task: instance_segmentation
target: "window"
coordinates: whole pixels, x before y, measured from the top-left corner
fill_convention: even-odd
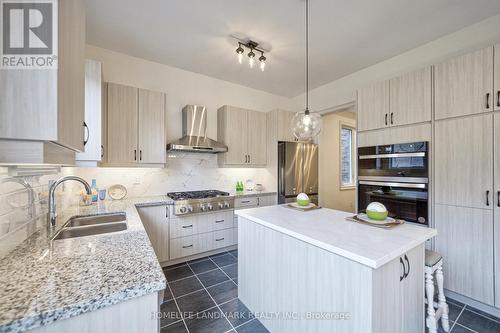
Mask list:
[[[355,129],[347,125],[341,123],[340,140],[340,165],[341,175],[340,173],[341,181],[341,188],[351,188],[355,186],[355,169],[354,156],[355,142],[354,144],[355,136]]]

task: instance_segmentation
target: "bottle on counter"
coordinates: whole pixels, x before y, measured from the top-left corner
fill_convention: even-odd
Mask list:
[[[96,179],[92,179],[91,191],[92,193],[92,202],[97,202],[98,200],[98,189],[96,183]]]
[[[238,192],[239,193],[244,191],[243,181],[242,183],[242,181],[238,181],[236,185],[236,192]]]

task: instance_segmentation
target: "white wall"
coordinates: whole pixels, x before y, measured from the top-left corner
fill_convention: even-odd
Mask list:
[[[426,44],[374,65],[317,88],[310,92],[310,109],[316,112],[354,101],[356,97],[356,89],[370,83],[392,78],[406,72],[439,62],[453,56],[500,42],[500,14]],[[304,95],[294,97],[294,110],[300,110],[303,106]]]
[[[167,141],[173,141],[181,136],[181,109],[187,104],[205,105],[208,109],[208,135],[213,138],[217,137],[216,122],[218,108],[226,104],[265,112],[277,108],[289,109],[292,104],[292,99],[268,93],[218,79],[172,67],[89,45],[87,45],[86,52],[88,58],[94,59],[102,62],[104,81],[119,83],[147,89],[165,92],[167,96]]]

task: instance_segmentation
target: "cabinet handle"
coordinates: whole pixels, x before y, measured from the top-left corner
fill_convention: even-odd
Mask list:
[[[489,101],[490,99],[490,93],[488,93],[490,92],[486,93],[486,109],[489,109],[490,107]]]
[[[84,120],[83,125],[87,135],[86,136],[87,137],[85,140],[85,135],[84,134],[84,139],[83,144],[85,147],[88,142],[90,136],[90,132],[88,127],[85,121]]]
[[[142,162],[142,150],[138,151],[140,152],[139,157],[140,155],[140,159]]]
[[[221,223],[225,221],[226,220],[216,220],[215,223]]]
[[[137,150],[134,150],[134,161],[138,160],[137,159]]]
[[[388,123],[388,115],[386,112],[385,117],[385,124],[387,127]]]
[[[101,145],[101,158],[103,158],[104,154],[104,147],[105,146]]]
[[[245,200],[241,201],[241,203],[250,203],[250,201],[248,200]]]
[[[217,241],[221,241],[224,240],[224,236],[223,238],[219,238],[215,240]]]
[[[192,243],[191,245],[183,246],[181,247],[184,248],[188,248],[193,247]]]
[[[245,163],[247,163],[247,155],[245,153]]]
[[[486,206],[487,206],[491,205],[489,203],[489,196],[490,192],[488,189],[486,192]]]
[[[500,207],[500,191],[497,191],[497,207]]]
[[[251,163],[251,155],[248,155],[248,163]]]
[[[405,273],[404,278],[405,278],[409,275],[410,271],[410,263],[408,258],[406,254],[405,254],[404,258],[405,258],[406,263],[407,262],[408,271],[406,272]]]
[[[166,208],[166,213],[165,217],[168,218],[168,212],[169,210],[167,205]]]
[[[183,225],[182,228],[192,228],[193,227],[192,223],[191,225]]]
[[[400,281],[402,281],[404,279],[406,271],[406,268],[402,258],[400,256],[400,263],[403,267],[403,275],[400,276]]]
[[[392,126],[393,124],[393,112],[391,112],[390,117],[390,122]]]
[[[497,107],[500,107],[500,90],[498,91],[497,92]]]

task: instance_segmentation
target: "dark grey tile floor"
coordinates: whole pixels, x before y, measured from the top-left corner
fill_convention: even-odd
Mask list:
[[[167,287],[161,309],[162,315],[160,321],[161,333],[197,333],[201,332],[214,333],[222,333],[226,332],[237,333],[255,333],[268,332],[265,328],[250,312],[238,298],[237,288],[238,280],[237,260],[238,254],[235,250],[164,268],[164,272],[167,280]],[[448,298],[450,332],[455,333],[500,333],[500,319],[452,299]],[[439,333],[444,333],[439,322]]]
[[[457,301],[449,298],[446,299],[449,307],[449,318],[450,332],[457,333],[469,333],[473,332],[484,333],[496,333],[500,332],[500,319]],[[438,331],[438,333],[443,333],[444,331],[440,325]]]
[[[243,333],[250,332],[255,333],[268,332],[258,319],[254,318],[244,304],[238,299],[237,284],[238,271],[237,266],[237,250],[235,250],[167,267],[164,271],[167,281],[167,289],[165,290],[164,301],[160,309],[162,313],[160,321],[161,333],[176,333],[181,332],[198,333],[202,332],[213,333],[222,333],[227,332],[236,333]]]

